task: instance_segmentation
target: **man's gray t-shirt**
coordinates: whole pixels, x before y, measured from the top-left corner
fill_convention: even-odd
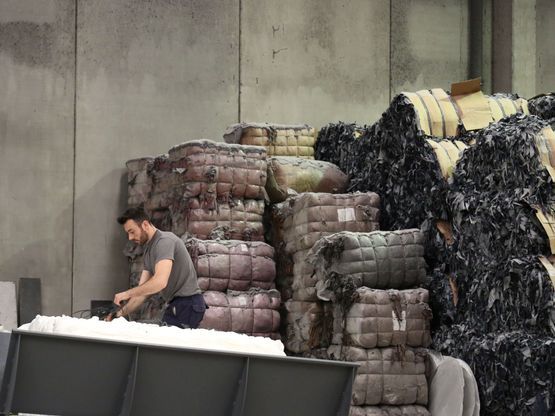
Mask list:
[[[189,296],[201,293],[198,283],[196,271],[190,256],[183,241],[173,233],[157,230],[151,240],[146,243],[143,257],[144,267],[151,275],[154,275],[155,265],[162,260],[168,259],[173,261],[172,269],[169,277],[167,286],[160,292],[163,298],[166,302],[171,301],[174,297],[183,296]]]

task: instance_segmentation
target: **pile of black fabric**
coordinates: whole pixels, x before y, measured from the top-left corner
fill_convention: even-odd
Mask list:
[[[522,331],[517,331],[502,333],[483,333],[476,331],[474,321],[436,332],[436,349],[440,352],[458,357],[467,362],[472,369],[477,380],[481,401],[481,415],[486,416],[511,415],[550,416],[555,410],[555,376],[553,356],[555,358],[555,338]]]
[[[461,295],[457,308],[457,321],[462,322],[473,322],[475,329],[480,330],[484,333],[503,331],[510,331],[523,329],[540,334],[555,336],[555,290],[548,273],[536,256],[529,256],[496,263],[486,266],[479,265],[471,268],[471,273],[465,270],[459,280],[458,290]]]
[[[548,236],[536,215],[537,211],[553,215],[555,198],[554,183],[541,159],[538,146],[541,132],[548,124],[537,116],[513,115],[471,135],[476,142],[464,152],[457,165],[447,200],[451,211],[454,242],[448,267],[455,285],[451,285],[445,273],[433,274],[432,285],[437,291],[432,298],[432,305],[441,309],[433,312],[445,316],[434,335],[434,346],[440,351],[462,359],[469,363],[479,383],[483,414],[547,415],[555,410],[553,356],[555,349],[555,291],[548,271],[537,256],[551,254]]]
[[[468,195],[471,191],[486,192],[509,192],[531,204],[538,205],[543,208],[551,206],[555,200],[553,192],[553,182],[540,159],[536,139],[541,130],[549,126],[545,121],[535,116],[517,114],[505,118],[474,134],[475,144],[465,151],[457,164],[453,179],[453,193],[457,199],[459,194]]]
[[[538,116],[548,121],[551,125],[555,127],[555,93],[553,92],[549,94],[541,94],[528,100],[528,107],[531,114]]]

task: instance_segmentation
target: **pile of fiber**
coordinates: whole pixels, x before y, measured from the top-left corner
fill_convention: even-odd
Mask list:
[[[201,323],[200,328],[235,332],[249,335],[269,337],[273,339],[280,339],[279,329],[280,323],[279,307],[281,302],[279,293],[275,290],[250,289],[249,291],[227,291],[226,293],[214,291],[206,291],[203,295],[208,308]]]
[[[429,411],[424,406],[412,405],[407,406],[352,406],[350,410],[349,416],[431,416]]]
[[[229,126],[223,136],[226,142],[245,145],[252,145],[265,147],[269,156],[290,156],[309,159],[313,159],[314,153],[315,129],[307,125],[287,125],[260,123],[241,123]]]
[[[266,190],[271,203],[277,203],[285,201],[288,197],[300,193],[309,192],[341,193],[345,192],[348,185],[348,177],[333,164],[328,162],[311,160],[292,157],[273,157],[268,159],[268,178],[266,186]]]

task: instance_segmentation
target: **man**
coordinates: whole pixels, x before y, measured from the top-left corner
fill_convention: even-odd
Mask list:
[[[197,275],[192,261],[183,241],[173,233],[160,231],[151,223],[149,218],[142,208],[131,208],[126,211],[117,220],[123,227],[128,236],[129,240],[144,246],[143,269],[138,286],[115,295],[114,303],[121,307],[123,301],[128,301],[116,316],[126,316],[133,312],[143,303],[147,296],[159,293],[168,304],[162,320],[168,325],[177,326],[184,328],[197,328],[204,315],[206,306],[197,281]]]

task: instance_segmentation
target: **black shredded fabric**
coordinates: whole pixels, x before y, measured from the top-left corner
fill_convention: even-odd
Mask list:
[[[545,121],[535,116],[529,116],[521,114],[516,114],[505,118],[474,134],[476,143],[463,152],[454,172],[452,190],[455,194],[459,193],[468,194],[474,191],[481,192],[506,191],[512,193],[515,199],[521,199],[531,204],[547,209],[555,203],[553,188],[553,183],[546,169],[541,163],[535,140],[536,135],[548,125]]]
[[[464,277],[458,280],[459,300],[457,307],[457,322],[474,322],[475,328],[480,329],[483,333],[520,330],[527,330],[539,334],[555,337],[555,292],[549,276],[545,268],[536,257],[522,257],[503,262],[495,263],[482,267],[473,267],[462,272]]]
[[[462,359],[469,364],[477,380],[481,402],[481,416],[513,415],[528,416],[551,416],[555,410],[555,338],[522,331],[483,334],[475,330],[475,323],[471,322],[436,331],[434,339],[434,348],[439,351]]]
[[[528,108],[530,113],[546,120],[553,126],[555,126],[555,92],[551,92],[553,93],[539,95],[528,100]]]

